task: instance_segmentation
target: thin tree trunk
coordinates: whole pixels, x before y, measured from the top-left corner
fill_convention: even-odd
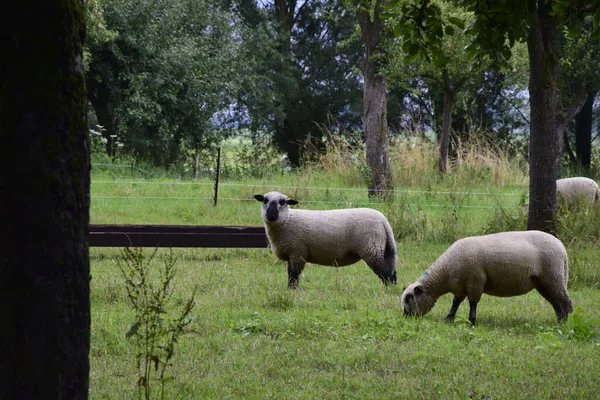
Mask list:
[[[197,180],[199,176],[199,161],[200,155],[197,151],[194,156],[194,180]]]
[[[531,101],[530,146],[529,152],[530,178],[529,191],[530,195],[528,220],[527,229],[532,230],[540,230],[556,235],[556,191],[557,163],[559,154],[558,149],[560,142],[558,135],[556,112],[557,112],[557,79],[558,67],[557,44],[557,26],[556,17],[550,15],[552,5],[542,0],[538,0],[538,8],[534,17],[527,43],[530,63],[529,93]]]
[[[364,43],[364,55],[359,62],[359,66],[363,74],[364,80],[364,94],[363,98],[364,116],[364,127],[366,138],[366,157],[371,175],[371,180],[368,191],[369,197],[376,196],[386,198],[393,190],[393,185],[388,148],[389,142],[387,122],[386,85],[385,77],[379,73],[380,58],[384,56],[384,51],[380,48],[383,31],[383,24],[379,16],[383,9],[384,1],[376,1],[374,14],[372,20],[368,11],[361,9],[357,13]]]
[[[63,0],[50,0],[32,5],[24,2],[4,2],[0,9],[0,46],[2,79],[0,84],[0,167],[0,300],[4,310],[0,328],[0,397],[10,399],[87,399],[89,384],[90,312],[89,284],[90,274],[87,235],[89,222],[90,182],[89,146],[86,116],[87,104],[84,75],[82,41],[84,30],[83,5],[81,1]]]
[[[595,93],[588,96],[582,109],[575,119],[576,123],[575,135],[576,139],[576,155],[580,165],[588,170],[591,164],[591,147],[593,116],[593,105],[595,97]]]
[[[444,95],[443,118],[439,149],[439,173],[446,173],[447,169],[447,159],[450,142],[450,133],[452,122],[452,111],[456,96],[455,92],[446,91]]]
[[[103,127],[102,136],[106,139],[105,148],[108,155],[112,157],[115,155],[114,139],[112,136],[116,135],[113,120],[113,115],[111,110],[109,90],[108,88],[100,87],[102,83],[98,84],[88,80],[87,83],[96,87],[93,94],[88,94],[88,98],[94,109],[99,124]]]

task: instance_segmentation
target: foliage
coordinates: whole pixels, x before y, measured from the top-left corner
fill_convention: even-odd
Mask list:
[[[175,291],[173,286],[176,273],[176,260],[172,251],[164,260],[164,268],[157,279],[152,275],[151,264],[157,253],[158,248],[149,256],[145,256],[140,248],[134,249],[127,247],[122,251],[122,256],[119,260],[119,270],[124,282],[128,300],[135,313],[134,323],[126,334],[126,338],[133,339],[138,372],[138,398],[151,399],[154,388],[152,374],[157,373],[160,384],[159,398],[164,398],[165,392],[165,385],[168,379],[166,372],[173,363],[172,359],[175,353],[175,347],[180,339],[186,332],[186,328],[192,322],[191,313],[195,303],[193,295],[187,300],[175,316],[168,308],[173,299]]]
[[[353,69],[359,54],[360,48],[358,43],[345,41],[354,31],[353,15],[345,9],[341,1],[313,1],[301,3],[282,1],[286,8],[286,12],[276,12],[276,6],[269,4],[261,15],[254,12],[253,16],[262,15],[260,23],[255,23],[259,30],[254,33],[265,39],[261,42],[255,42],[255,46],[261,46],[252,53],[257,61],[249,76],[256,76],[261,79],[247,82],[246,88],[242,93],[241,102],[248,111],[250,125],[258,135],[262,133],[257,128],[266,129],[279,149],[286,153],[293,165],[298,166],[304,157],[304,144],[309,140],[316,148],[323,149],[318,125],[325,122],[332,114],[341,127],[354,128],[361,125],[361,82],[359,76]]]
[[[557,329],[557,333],[562,340],[589,340],[599,338],[600,333],[593,329],[600,324],[600,317],[585,317],[580,306],[576,306],[572,314],[569,315],[565,325]]]
[[[111,36],[105,35],[89,43],[88,95],[101,123],[110,132],[112,124],[124,142],[125,150],[139,157],[151,159],[157,164],[166,165],[177,161],[182,146],[198,149],[213,145],[222,132],[210,129],[213,124],[212,117],[229,104],[240,79],[235,63],[239,60],[239,42],[236,36],[236,16],[218,1],[164,0],[138,3],[121,0],[107,0],[102,2],[104,20]]]

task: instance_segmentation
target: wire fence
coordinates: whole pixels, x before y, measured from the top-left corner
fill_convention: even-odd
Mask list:
[[[137,180],[92,180],[92,185],[106,185],[139,186],[151,185],[169,187],[177,187],[181,186],[202,188],[206,192],[195,195],[170,195],[166,194],[163,196],[126,194],[128,195],[92,195],[91,199],[116,200],[168,200],[215,201],[216,192],[212,197],[208,196],[207,190],[214,186],[213,182],[152,181]],[[403,205],[412,207],[435,208],[447,207],[469,209],[495,209],[499,205],[493,204],[486,205],[435,203],[425,202],[421,199],[417,202],[409,202],[410,196],[443,196],[453,198],[486,197],[494,199],[507,198],[523,198],[525,193],[486,192],[482,191],[466,191],[394,189],[395,196],[404,196],[402,200]],[[227,183],[220,182],[219,186],[222,190],[229,188],[235,189],[240,188],[263,188],[270,191],[275,190],[286,191],[307,190],[321,192],[357,193],[361,192],[368,193],[366,188],[329,187],[313,186],[300,186],[269,184],[249,184]],[[326,204],[335,205],[346,204],[350,206],[359,206],[374,205],[374,201],[366,201],[354,199],[339,200],[335,201],[329,200],[303,200],[302,203],[309,204]],[[254,202],[255,198],[239,196],[227,197],[218,196],[220,201],[245,202]],[[501,205],[505,208],[517,208],[517,205]]]

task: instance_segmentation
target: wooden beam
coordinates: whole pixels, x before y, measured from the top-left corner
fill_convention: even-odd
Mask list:
[[[241,226],[205,226],[171,225],[100,225],[90,224],[88,242],[90,247],[193,247],[216,248],[267,248],[268,242],[264,227],[260,226],[255,227]]]

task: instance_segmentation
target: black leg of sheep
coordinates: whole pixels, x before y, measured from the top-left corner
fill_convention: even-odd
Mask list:
[[[292,262],[292,260],[287,260],[288,276],[288,288],[294,289],[298,289],[299,278],[304,268],[305,264],[304,262]]]
[[[453,321],[455,317],[457,311],[460,305],[465,299],[466,297],[453,296],[453,302],[450,310],[446,317],[446,320],[451,321]]]
[[[475,326],[476,318],[476,310],[478,302],[479,301],[475,301],[469,300],[470,309],[469,316],[469,320],[473,326],[474,324]]]

